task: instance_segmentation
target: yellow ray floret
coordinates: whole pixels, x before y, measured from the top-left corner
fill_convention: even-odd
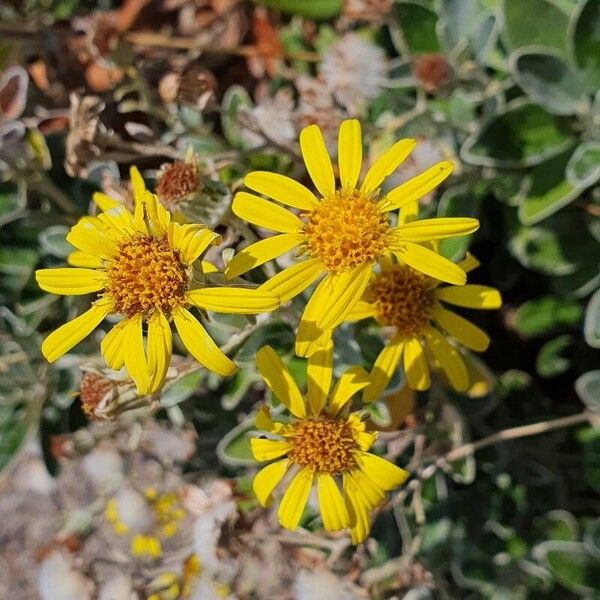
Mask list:
[[[257,226],[275,231],[276,235],[250,245],[239,252],[227,266],[226,275],[232,278],[295,248],[302,260],[272,277],[261,289],[279,294],[283,303],[300,293],[317,280],[322,279],[313,296],[320,309],[316,324],[319,328],[330,329],[339,324],[358,302],[368,283],[375,265],[381,257],[392,254],[404,263],[428,275],[456,285],[465,284],[466,276],[461,267],[420,244],[425,242],[469,234],[478,228],[478,220],[471,218],[447,218],[427,219],[407,224],[401,221],[393,226],[390,212],[411,204],[441,183],[452,172],[453,166],[449,161],[440,162],[421,174],[387,193],[381,192],[382,183],[414,149],[416,141],[406,139],[398,141],[370,167],[360,185],[359,181],[362,164],[362,143],[360,123],[353,119],[341,123],[338,141],[339,185],[336,185],[333,168],[320,130],[315,124],[307,127],[300,133],[300,146],[305,165],[317,191],[316,195],[303,185],[282,175],[268,172],[254,172],[247,175],[244,181],[247,187],[281,204],[247,192],[238,192],[231,207],[237,216]],[[280,204],[296,209],[300,214],[292,212]]]
[[[147,394],[155,391],[163,384],[171,358],[172,346],[171,320],[188,350],[202,364],[219,375],[230,375],[238,368],[216,345],[200,322],[186,307],[195,306],[206,312],[252,314],[274,310],[279,304],[279,298],[274,292],[236,287],[212,287],[192,278],[193,266],[210,245],[218,243],[219,236],[202,225],[181,225],[172,221],[170,215],[145,187],[137,169],[133,168],[131,175],[136,203],[134,214],[121,205],[111,208],[95,217],[83,217],[69,232],[67,239],[77,250],[70,256],[70,263],[77,267],[37,270],[36,276],[39,286],[46,291],[62,295],[98,294],[90,309],[50,334],[43,342],[42,351],[47,360],[54,361],[72,348],[95,329],[108,314],[118,315],[122,320],[103,338],[101,350],[110,368],[119,369],[124,365],[135,382],[139,394]],[[212,265],[203,261],[199,272],[203,273],[213,270]]]
[[[274,422],[266,406],[260,409],[256,419],[256,426],[270,436],[250,439],[252,451],[257,461],[273,461],[258,472],[253,483],[253,488],[260,503],[268,507],[273,501],[273,493],[287,474],[289,481],[280,501],[277,513],[280,524],[289,529],[295,529],[301,520],[309,495],[314,486],[324,529],[331,531],[350,529],[353,543],[360,543],[369,534],[369,514],[383,499],[386,492],[403,483],[409,473],[369,451],[377,435],[367,431],[359,413],[349,413],[349,404],[352,396],[369,385],[369,377],[361,367],[350,367],[338,380],[332,391],[332,346],[329,344],[309,358],[307,374],[307,396],[303,396],[289,372],[272,348],[265,346],[257,354],[257,367],[267,385],[293,416],[288,423]]]

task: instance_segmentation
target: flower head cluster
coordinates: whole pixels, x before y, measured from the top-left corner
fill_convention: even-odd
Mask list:
[[[79,220],[66,237],[77,249],[69,256],[70,268],[41,269],[35,274],[42,290],[65,295],[97,294],[90,309],[50,334],[41,347],[49,362],[57,359],[86,337],[110,314],[118,321],[101,342],[101,351],[111,369],[126,368],[140,395],[157,391],[165,382],[172,352],[172,323],[192,357],[218,375],[229,376],[238,368],[213,341],[190,307],[210,312],[249,314],[271,311],[316,284],[299,320],[295,348],[298,355],[308,357],[306,394],[302,394],[278,355],[267,345],[258,350],[255,363],[267,386],[291,415],[277,421],[265,406],[258,413],[255,424],[264,434],[250,441],[255,459],[270,463],[259,471],[252,486],[261,505],[268,506],[283,487],[277,513],[280,525],[294,530],[300,522],[314,487],[324,528],[329,531],[349,529],[356,544],[368,536],[370,515],[390,490],[404,482],[409,473],[370,451],[377,437],[364,422],[365,411],[351,412],[351,398],[360,391],[364,402],[378,400],[401,362],[410,388],[422,391],[430,386],[430,366],[441,369],[453,389],[466,391],[470,377],[458,345],[483,352],[490,340],[482,330],[445,306],[493,310],[501,305],[500,293],[491,287],[466,283],[466,273],[478,264],[470,255],[457,264],[438,253],[437,241],[476,232],[480,222],[472,218],[418,218],[418,200],[432,191],[452,173],[453,164],[444,160],[386,192],[384,182],[415,149],[415,139],[400,139],[362,173],[362,134],[358,120],[345,120],[339,128],[337,175],[329,157],[321,131],[315,124],[301,130],[300,151],[316,192],[281,174],[262,171],[248,173],[243,183],[256,193],[238,192],[232,204],[232,212],[246,222],[277,233],[241,249],[226,265],[225,276],[231,280],[294,249],[297,260],[257,288],[216,286],[207,275],[217,269],[200,257],[221,238],[203,225],[182,222],[181,204],[198,190],[198,173],[193,163],[177,163],[161,171],[155,195],[148,192],[136,168],[131,171],[134,200],[133,211],[100,193],[94,198],[102,212]],[[333,330],[342,322],[373,318],[388,339],[369,374],[360,366],[349,367],[333,385]],[[178,525],[172,498],[147,498],[163,536]],[[160,553],[160,543],[143,531],[132,540],[132,553],[154,557]],[[87,378],[81,388],[92,413],[108,392],[95,378]],[[114,527],[124,529],[114,501],[106,510]]]

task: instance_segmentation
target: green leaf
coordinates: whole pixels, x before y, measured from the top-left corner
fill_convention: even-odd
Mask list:
[[[233,377],[226,381],[224,390],[221,396],[221,404],[225,410],[234,410],[245,396],[254,383],[261,379],[252,369],[239,369]]]
[[[587,595],[594,594],[600,587],[600,561],[589,554],[583,544],[574,542],[547,541],[535,547],[534,553],[540,560],[544,561],[551,572],[555,580],[568,590],[579,595]]]
[[[600,517],[588,524],[585,531],[583,542],[590,555],[600,560]]]
[[[597,91],[600,86],[600,2],[596,0],[587,0],[587,2],[581,2],[571,21],[569,29],[571,35],[572,53],[577,64],[583,73],[588,87],[588,91],[592,93]]]
[[[38,253],[34,250],[26,248],[4,246],[0,248],[0,273],[2,276],[0,279],[0,286],[5,289],[14,292],[20,292],[25,286],[31,277],[38,260]]]
[[[584,188],[594,185],[600,178],[600,142],[594,141],[584,142],[578,146],[568,162],[566,169],[567,180],[572,184],[579,187]]]
[[[217,445],[216,449],[216,453],[220,461],[229,466],[241,466],[256,465],[256,461],[253,457],[251,450],[249,433],[256,428],[254,423],[255,417],[251,416],[243,421],[224,436]]]
[[[544,532],[547,538],[551,540],[562,541],[576,541],[579,537],[579,529],[577,521],[571,513],[565,510],[554,510],[547,513],[542,517],[542,521]]]
[[[180,204],[179,209],[184,216],[187,222],[196,223],[201,223],[213,229],[219,224],[229,209],[231,201],[231,195],[227,187],[220,182],[203,178],[200,190],[196,194]]]
[[[575,381],[575,389],[580,398],[587,408],[593,411],[600,412],[600,370],[594,370],[583,374]]]
[[[51,255],[57,258],[66,259],[70,253],[76,249],[66,241],[66,236],[69,230],[68,227],[61,225],[54,225],[47,228],[42,232],[39,235],[40,250],[45,254]]]
[[[525,267],[549,275],[567,275],[572,273],[577,269],[577,265],[566,255],[557,231],[551,227],[536,226],[538,227],[524,227],[514,236],[509,241],[508,247],[517,260]]]
[[[567,39],[566,33],[568,24],[568,15],[549,0],[504,0],[505,36],[509,46],[513,49],[532,44],[550,47],[566,53]]]
[[[403,34],[403,38],[401,42],[396,44],[401,54],[404,54],[402,46],[406,46],[411,54],[427,53],[439,51],[439,44],[436,31],[437,21],[437,17],[436,13],[423,5],[412,2],[407,2],[401,1],[394,4],[393,9],[394,15],[400,26]]]
[[[244,107],[252,107],[253,103],[247,91],[241,85],[233,85],[224,94],[222,102],[221,123],[224,135],[229,144],[235,148],[242,149],[248,149],[252,144],[252,136],[249,137],[248,132],[244,130],[239,121],[239,116],[240,110]]]
[[[457,45],[467,43],[472,34],[475,30],[483,8],[476,2],[472,0],[442,0],[440,4],[440,24],[439,28],[449,51],[453,50]]]
[[[521,305],[515,314],[515,327],[522,336],[529,337],[543,335],[562,327],[577,325],[583,314],[583,310],[580,304],[571,300],[558,298],[551,296],[530,300]]]
[[[482,198],[478,191],[469,186],[459,186],[446,189],[440,199],[438,210],[438,216],[442,217],[478,217]],[[442,255],[454,261],[462,259],[469,247],[474,234],[440,241],[439,251]]]
[[[161,405],[167,408],[174,406],[189,399],[198,389],[200,384],[206,374],[202,369],[198,369],[189,373],[172,383],[166,385],[161,395]]]
[[[22,408],[18,408],[9,406],[0,406],[0,471],[5,468],[10,461],[20,448],[27,434],[27,428],[25,424],[25,412]]]
[[[461,158],[466,162],[474,165],[507,168],[519,168],[537,165],[563,152],[572,144],[572,140],[567,134],[560,130],[554,117],[538,106],[522,99],[517,99],[509,104],[504,112],[493,117],[463,143],[460,152]]]
[[[567,165],[573,153],[569,150],[543,163],[533,167],[525,181],[523,188],[518,195],[522,197],[519,206],[518,216],[521,222],[527,225],[532,225],[540,222],[572,202],[582,193],[584,188],[572,184],[565,176]]]
[[[23,215],[26,204],[26,201],[24,196],[15,192],[10,192],[2,191],[0,194],[0,227],[18,218]]]
[[[509,58],[509,67],[517,84],[521,87],[532,101],[540,105],[553,114],[562,115],[570,115],[583,112],[589,107],[589,100],[585,92],[584,83],[579,73],[575,72],[567,62],[555,53],[534,47],[528,46],[515,51]]]
[[[294,335],[290,326],[282,321],[276,320],[267,323],[252,333],[236,354],[235,359],[241,362],[249,362],[254,360],[257,351],[264,345],[270,345],[280,354],[285,354],[292,350],[294,343]]]
[[[301,16],[309,19],[322,20],[334,18],[340,13],[342,5],[342,0],[304,0],[300,1],[296,0],[254,0],[257,2],[271,8],[290,14]]]
[[[589,302],[586,309],[584,324],[584,336],[587,343],[594,348],[600,348],[600,289],[594,293]]]
[[[571,361],[561,354],[572,344],[572,337],[569,335],[563,335],[555,338],[544,345],[541,349],[536,359],[536,370],[541,377],[555,377],[567,371],[571,365]]]

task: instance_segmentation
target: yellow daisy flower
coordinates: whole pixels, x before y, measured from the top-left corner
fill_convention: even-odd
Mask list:
[[[390,213],[412,202],[432,190],[452,172],[453,166],[449,161],[440,162],[413,179],[384,194],[380,192],[382,183],[414,149],[416,142],[411,139],[400,140],[373,163],[359,186],[358,182],[362,161],[361,127],[357,120],[345,120],[340,126],[338,144],[340,183],[336,186],[333,168],[320,130],[315,124],[304,128],[300,134],[300,146],[307,170],[317,190],[318,196],[301,184],[281,174],[259,171],[248,174],[243,181],[247,187],[299,211],[300,216],[268,200],[246,192],[238,192],[231,209],[239,217],[257,226],[273,230],[279,234],[250,245],[239,252],[226,267],[225,276],[234,277],[297,247],[304,259],[274,276],[259,289],[277,293],[283,302],[288,301],[324,275],[312,296],[313,305],[318,306],[315,325],[321,329],[331,329],[340,323],[360,298],[369,281],[374,266],[379,258],[391,253],[403,262],[428,275],[458,285],[465,284],[466,275],[459,266],[420,244],[470,233],[478,228],[478,220],[471,218],[435,218],[404,224],[392,224]]]
[[[312,488],[316,485],[316,493],[324,528],[330,532],[350,528],[353,543],[359,543],[365,539],[369,531],[369,512],[383,500],[385,493],[404,482],[408,476],[407,472],[388,461],[368,451],[376,439],[376,433],[368,432],[359,412],[349,413],[349,402],[353,395],[370,383],[369,375],[360,367],[351,367],[343,373],[330,393],[333,372],[332,363],[332,344],[328,345],[308,358],[306,399],[301,393],[285,366],[271,347],[265,346],[257,353],[256,364],[266,384],[291,413],[292,419],[286,423],[273,421],[268,408],[263,407],[257,415],[256,426],[271,437],[252,438],[250,442],[254,457],[259,461],[275,461],[262,468],[254,478],[253,489],[261,505],[268,506],[272,503],[274,490],[287,474],[289,483],[279,505],[277,514],[280,524],[285,528],[294,529],[298,526]]]
[[[156,391],[164,381],[171,357],[172,345],[171,320],[191,355],[209,370],[224,376],[233,374],[238,368],[216,345],[200,322],[186,307],[192,305],[206,311],[225,313],[252,314],[274,310],[279,305],[279,298],[272,292],[241,288],[207,286],[202,276],[206,272],[200,265],[200,275],[194,274],[193,265],[204,251],[219,240],[219,235],[201,225],[181,225],[171,221],[171,216],[145,187],[139,172],[133,167],[131,174],[136,204],[133,214],[123,206],[117,206],[94,217],[83,217],[68,233],[67,240],[78,249],[69,256],[69,263],[75,267],[42,269],[35,272],[39,287],[48,292],[63,295],[79,295],[98,292],[98,297],[89,310],[52,332],[42,343],[42,353],[50,363],[55,361],[87,336],[111,313],[123,317],[102,340],[101,351],[111,369],[120,369],[124,364],[140,395]],[[147,346],[144,345],[144,325],[147,326]]]
[[[376,400],[385,389],[398,366],[402,360],[408,386],[416,391],[430,388],[430,376],[428,362],[440,367],[445,374],[450,384],[456,391],[463,392],[468,389],[470,381],[468,369],[459,351],[447,339],[447,335],[470,350],[481,352],[486,350],[490,341],[489,336],[481,329],[466,319],[445,307],[444,303],[466,308],[488,310],[498,309],[502,302],[500,293],[494,288],[476,284],[469,284],[462,286],[440,286],[440,283],[405,265],[389,261],[383,261],[380,272],[373,276],[361,300],[348,316],[347,321],[357,321],[371,317],[392,334],[376,360],[371,375],[372,384],[363,390],[363,400],[369,402]],[[460,264],[467,272],[479,265],[475,258],[470,255]],[[326,343],[331,332],[326,332],[318,343]],[[308,351],[308,344],[297,344],[297,350]]]

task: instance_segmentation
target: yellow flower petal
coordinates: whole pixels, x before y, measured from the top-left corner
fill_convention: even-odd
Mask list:
[[[352,543],[356,545],[364,541],[369,533],[370,527],[368,509],[362,501],[358,488],[351,478],[344,474],[343,479],[343,490],[350,521],[351,539]]]
[[[436,289],[434,293],[439,300],[458,306],[469,308],[490,310],[499,308],[502,303],[501,295],[497,289],[487,286],[472,284],[468,284],[461,287],[444,287]]]
[[[122,369],[124,363],[124,353],[126,346],[126,341],[125,334],[128,321],[123,320],[113,327],[102,340],[101,345],[101,352],[109,368],[116,370]]]
[[[92,268],[100,268],[105,264],[101,257],[78,250],[77,250],[70,253],[67,259],[68,264],[73,267]]]
[[[399,260],[407,264],[411,267],[431,277],[456,285],[463,285],[466,281],[466,274],[459,266],[429,249],[414,243],[408,242],[403,242],[392,249]]]
[[[283,204],[305,211],[310,211],[318,205],[318,201],[314,194],[307,188],[298,182],[286,176],[276,173],[261,171],[255,171],[248,174],[244,179],[244,184],[249,188],[259,193],[267,196]]]
[[[435,321],[448,333],[458,340],[461,344],[470,349],[479,352],[483,352],[488,348],[490,341],[489,336],[481,329],[466,319],[453,312],[438,306],[433,309],[432,315]]]
[[[374,317],[376,313],[376,309],[374,305],[368,302],[361,300],[356,304],[350,312],[345,318],[345,321],[352,322],[358,321],[372,317]]]
[[[273,393],[290,411],[294,415],[298,417],[304,417],[306,414],[306,408],[304,400],[298,388],[291,375],[279,357],[270,346],[264,346],[256,353],[256,364],[257,368],[264,380]]]
[[[448,177],[454,169],[454,165],[448,161],[443,161],[434,165],[422,173],[403,183],[389,192],[382,200],[379,206],[384,211],[391,211],[405,206],[418,200],[430,192]]]
[[[300,133],[299,139],[302,156],[308,172],[317,189],[323,197],[331,195],[335,192],[335,180],[332,165],[325,144],[322,134],[318,126],[313,124],[303,129]]]
[[[363,402],[369,403],[379,399],[379,398],[387,386],[398,366],[404,347],[404,340],[401,334],[396,334],[387,344],[382,350],[378,356],[373,366],[370,377],[371,381],[370,385],[363,390]]]
[[[338,158],[341,186],[348,189],[355,188],[359,177],[362,164],[362,139],[360,122],[356,119],[349,119],[342,122],[339,129],[338,140]]]
[[[370,453],[360,452],[358,455],[358,461],[362,471],[376,486],[385,491],[389,491],[402,484],[408,478],[409,473],[385,459]]]
[[[157,310],[151,316],[148,321],[148,368],[150,375],[149,393],[152,393],[159,389],[165,381],[166,374],[170,364],[172,349],[172,335],[169,322],[161,310]]]
[[[208,287],[188,292],[187,297],[190,303],[206,310],[219,313],[252,314],[273,311],[279,306],[279,297],[275,294],[258,289],[253,289],[229,287]]]
[[[255,475],[253,482],[253,490],[259,502],[263,507],[267,507],[271,505],[273,501],[272,494],[275,489],[287,471],[289,466],[289,461],[284,459],[265,466]]]
[[[317,288],[315,295],[320,290],[319,301],[321,305],[321,311],[315,324],[321,329],[332,329],[341,323],[358,302],[367,286],[372,273],[372,264],[367,264],[343,273],[327,276],[325,280],[329,279],[330,285]]]
[[[415,390],[427,390],[430,386],[430,381],[429,370],[421,343],[418,338],[411,338],[405,341],[403,356],[403,362],[406,378],[409,386]]]
[[[259,290],[276,294],[280,299],[280,303],[283,304],[299,294],[316,280],[322,272],[322,265],[319,259],[305,259],[289,267],[278,273],[259,287]]]
[[[145,226],[141,228],[136,223],[131,213],[123,205],[119,205],[97,215],[95,220],[104,227],[108,235],[115,241],[120,242],[129,237],[138,233],[147,233]]]
[[[362,367],[354,366],[348,368],[339,378],[332,393],[327,410],[329,414],[336,415],[356,393],[370,384],[370,378],[367,372]]]
[[[319,352],[330,344],[332,335],[332,330],[323,330],[317,327],[314,320],[307,320],[306,311],[303,319],[299,323],[296,335],[295,344],[295,353],[301,357],[311,357],[315,352]]]
[[[398,141],[378,158],[368,170],[361,186],[362,193],[368,193],[373,191],[380,187],[386,177],[388,177],[408,156],[413,151],[416,146],[416,140],[412,139],[403,139]]]
[[[397,227],[394,232],[394,240],[414,242],[425,242],[459,236],[466,235],[475,231],[479,228],[479,220],[471,218],[453,218],[437,217],[439,218],[426,219],[414,221]]]
[[[348,511],[341,493],[335,481],[331,475],[320,473],[316,477],[317,497],[324,527],[326,531],[338,531],[347,528],[350,523]]]
[[[354,484],[359,501],[369,510],[378,506],[383,500],[385,496],[384,490],[379,486],[364,472],[360,470],[355,470],[344,474],[344,479]],[[371,456],[369,453],[363,453],[364,455]]]
[[[132,187],[134,202],[137,205],[142,203],[146,191],[146,187],[143,179],[137,167],[135,166],[131,166],[130,171],[130,179]]]
[[[66,267],[68,268],[59,268],[43,269],[37,270],[35,274],[39,287],[43,290],[52,293],[62,295],[81,295],[101,290],[106,285],[106,276],[104,272],[93,269]]]
[[[186,309],[179,307],[172,314],[175,325],[183,343],[188,350],[197,361],[211,371],[219,375],[226,376],[231,375],[237,371],[237,366],[218,347],[198,320]]]
[[[303,224],[298,217],[287,209],[255,195],[245,192],[238,192],[235,197],[232,204],[232,211],[240,218],[255,225],[281,233],[298,233],[301,229]]]
[[[461,392],[466,391],[469,385],[469,375],[465,364],[459,353],[436,329],[429,327],[425,332],[427,345],[431,352],[438,362],[448,378],[449,382],[456,391]]]
[[[201,225],[197,225],[189,224],[183,225],[174,222],[169,224],[168,236],[169,242],[172,247],[179,250],[181,258],[185,265],[190,265],[211,245],[218,244],[221,240],[221,236]]]
[[[280,234],[261,240],[250,245],[239,251],[227,265],[225,269],[225,276],[230,279],[238,276],[254,268],[263,264],[272,259],[284,254],[295,247],[300,243],[301,239],[297,234]]]
[[[53,362],[62,356],[93,331],[112,309],[112,304],[107,300],[103,299],[93,304],[91,308],[79,316],[63,325],[47,336],[42,344],[41,349],[43,355],[49,362]]]
[[[277,513],[279,522],[285,528],[293,530],[297,528],[305,508],[312,485],[314,476],[313,472],[308,468],[302,468],[295,476],[292,480],[283,497]]]
[[[106,229],[99,220],[92,217],[84,217],[75,225],[71,229],[67,235],[66,240],[78,249],[90,254],[109,260],[113,257],[117,250],[116,242],[108,235]]]
[[[143,395],[149,394],[150,380],[150,375],[144,345],[142,325],[143,319],[140,313],[126,320],[123,333],[125,344],[125,350],[123,355],[125,366],[129,375],[135,381],[138,394]]]
[[[161,237],[168,231],[171,220],[171,215],[162,205],[159,201],[156,195],[149,193],[144,193],[144,207],[148,220],[148,226],[149,232],[157,238]]]
[[[307,398],[310,409],[313,414],[319,414],[325,404],[330,388],[333,372],[333,344],[330,339],[326,346],[320,348],[309,357],[307,365]]]
[[[467,253],[464,259],[457,264],[467,273],[479,267],[480,263],[475,256],[468,252]]]
[[[250,444],[252,452],[255,459],[260,462],[269,461],[280,457],[287,453],[291,449],[291,445],[288,441],[280,440],[274,440],[262,438],[250,438]]]
[[[207,260],[203,260],[201,261],[200,262],[200,267],[202,270],[202,272],[206,274],[211,273],[217,273],[220,271],[219,270],[216,265],[215,265]]]
[[[106,194],[99,192],[95,192],[92,197],[93,202],[98,206],[101,211],[106,211],[118,206],[122,204],[119,201],[114,199]]]
[[[282,423],[277,423],[272,420],[268,406],[263,405],[257,412],[255,418],[255,424],[258,429],[265,431],[269,433],[280,433],[284,426]]]
[[[417,219],[419,212],[419,206],[418,201],[412,201],[402,207],[399,212],[398,217],[398,225],[403,225],[407,223],[411,222]]]

